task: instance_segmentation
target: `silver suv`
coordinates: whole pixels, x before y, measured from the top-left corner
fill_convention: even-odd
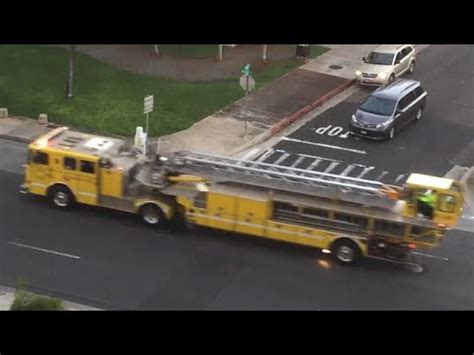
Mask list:
[[[414,47],[410,45],[383,45],[378,47],[367,56],[363,58],[364,64],[356,71],[357,83],[364,85],[372,85],[381,86],[393,81],[407,72],[411,73],[414,71],[416,62],[416,55]]]

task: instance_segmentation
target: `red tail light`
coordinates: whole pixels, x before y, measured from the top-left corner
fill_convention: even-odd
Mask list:
[[[416,244],[410,243],[409,245],[408,243],[408,248],[411,249],[416,249],[417,248]]]

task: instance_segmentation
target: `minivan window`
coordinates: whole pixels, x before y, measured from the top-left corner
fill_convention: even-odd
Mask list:
[[[361,105],[359,109],[366,112],[379,115],[386,116],[391,116],[395,110],[396,101],[389,99],[384,98],[380,98],[373,96],[369,96]]]
[[[370,64],[383,65],[392,65],[394,55],[389,53],[385,53],[371,52],[366,59],[366,62]]]

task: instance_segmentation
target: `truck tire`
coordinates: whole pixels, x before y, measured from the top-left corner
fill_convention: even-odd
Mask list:
[[[164,224],[166,220],[165,216],[161,209],[156,205],[151,203],[147,203],[149,204],[146,204],[140,208],[139,214],[143,222],[147,225],[152,227],[156,227],[160,226]]]
[[[51,187],[48,191],[48,197],[51,204],[55,207],[61,210],[65,210],[70,208],[74,203],[74,197],[69,188],[65,186],[61,185],[56,185]]]
[[[353,241],[349,239],[342,239],[335,241],[332,247],[332,253],[334,257],[340,264],[344,265],[348,265],[357,263],[360,259],[361,255],[361,251],[358,245]]]

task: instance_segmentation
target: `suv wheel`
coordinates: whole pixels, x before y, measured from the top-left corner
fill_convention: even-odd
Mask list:
[[[419,107],[421,108],[418,108],[418,109],[415,116],[416,121],[419,121],[421,119],[423,112],[423,108]]]
[[[395,127],[391,127],[390,131],[389,129],[388,137],[390,140],[394,138],[395,134]]]
[[[409,70],[409,74],[412,74],[414,72],[415,68],[415,62],[414,60],[410,63]]]
[[[392,73],[389,78],[389,83],[393,82],[395,79],[395,75],[396,74]]]

